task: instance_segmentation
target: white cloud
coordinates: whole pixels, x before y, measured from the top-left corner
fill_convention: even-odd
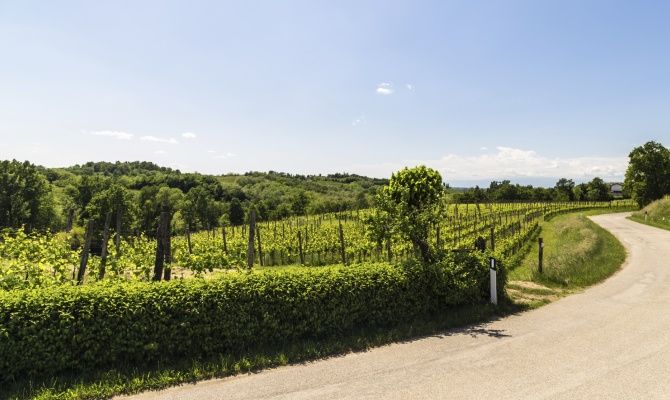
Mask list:
[[[134,135],[126,132],[120,131],[103,130],[101,131],[96,131],[90,132],[91,135],[98,136],[102,136],[111,137],[118,140],[128,140],[133,139]]]
[[[208,149],[207,153],[213,154],[217,152],[213,150],[209,150]]]
[[[194,139],[198,136],[195,133],[191,132],[186,132],[181,134],[182,137],[188,139]]]
[[[405,83],[405,87],[410,91],[414,91],[415,87],[413,84],[411,84],[407,83],[406,85]]]
[[[159,155],[163,155],[167,154],[167,152],[163,150],[158,150],[154,151],[154,154]]]
[[[216,159],[226,159],[236,157],[237,155],[233,153],[229,152],[227,152],[227,153],[219,155],[214,157]]]
[[[352,126],[356,126],[367,123],[365,116],[361,115],[353,120],[352,122]]]
[[[392,84],[384,82],[379,84],[378,83],[376,91],[378,94],[385,95],[389,95],[393,94],[395,90],[394,89]]]
[[[178,144],[177,140],[173,138],[163,138],[152,136],[143,136],[139,138],[141,139],[139,140],[145,141],[156,142],[170,144]]]
[[[483,146],[484,147],[480,147],[480,151],[487,151],[488,149],[487,147]]]
[[[500,146],[494,151],[477,155],[469,155],[447,154],[439,159],[427,160],[407,160],[403,162],[355,166],[355,169],[365,174],[376,176],[389,176],[393,172],[407,166],[424,164],[438,170],[446,181],[498,180],[505,179],[544,178],[556,178],[565,177],[580,180],[588,180],[598,176],[606,180],[622,180],[628,164],[628,158],[624,156],[616,157],[587,156],[579,157],[552,157],[541,155],[533,151]]]

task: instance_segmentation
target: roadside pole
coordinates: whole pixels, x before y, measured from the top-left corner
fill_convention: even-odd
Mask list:
[[[538,238],[538,272],[541,273],[543,272],[543,251],[544,245],[543,238]]]
[[[495,258],[491,257],[490,260],[490,300],[492,304],[497,305],[497,274],[495,262]]]

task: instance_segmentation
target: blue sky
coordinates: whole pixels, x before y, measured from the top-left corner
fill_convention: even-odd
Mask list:
[[[652,139],[668,144],[670,120],[670,2],[636,1],[303,1],[126,1],[0,1],[0,158],[26,159],[48,166],[63,166],[93,160],[148,160],[185,170],[212,173],[274,170],[298,173],[352,172],[383,177],[406,165],[424,163],[439,169],[448,183],[471,184],[506,178],[520,182],[549,183],[561,175],[582,181],[596,175],[620,181],[631,148]]]

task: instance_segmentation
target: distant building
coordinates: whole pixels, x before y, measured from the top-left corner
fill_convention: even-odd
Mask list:
[[[610,186],[610,191],[613,197],[622,197],[623,195],[623,184],[621,183],[611,183]]]

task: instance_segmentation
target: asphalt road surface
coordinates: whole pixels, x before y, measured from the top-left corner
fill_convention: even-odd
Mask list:
[[[158,392],[146,392],[132,399],[474,399],[670,399],[670,232],[628,221],[622,213],[591,218],[612,233],[626,246],[629,255],[623,269],[601,284],[538,309],[481,325],[404,343],[394,344],[359,353],[293,366],[282,367],[257,373],[181,386]]]

